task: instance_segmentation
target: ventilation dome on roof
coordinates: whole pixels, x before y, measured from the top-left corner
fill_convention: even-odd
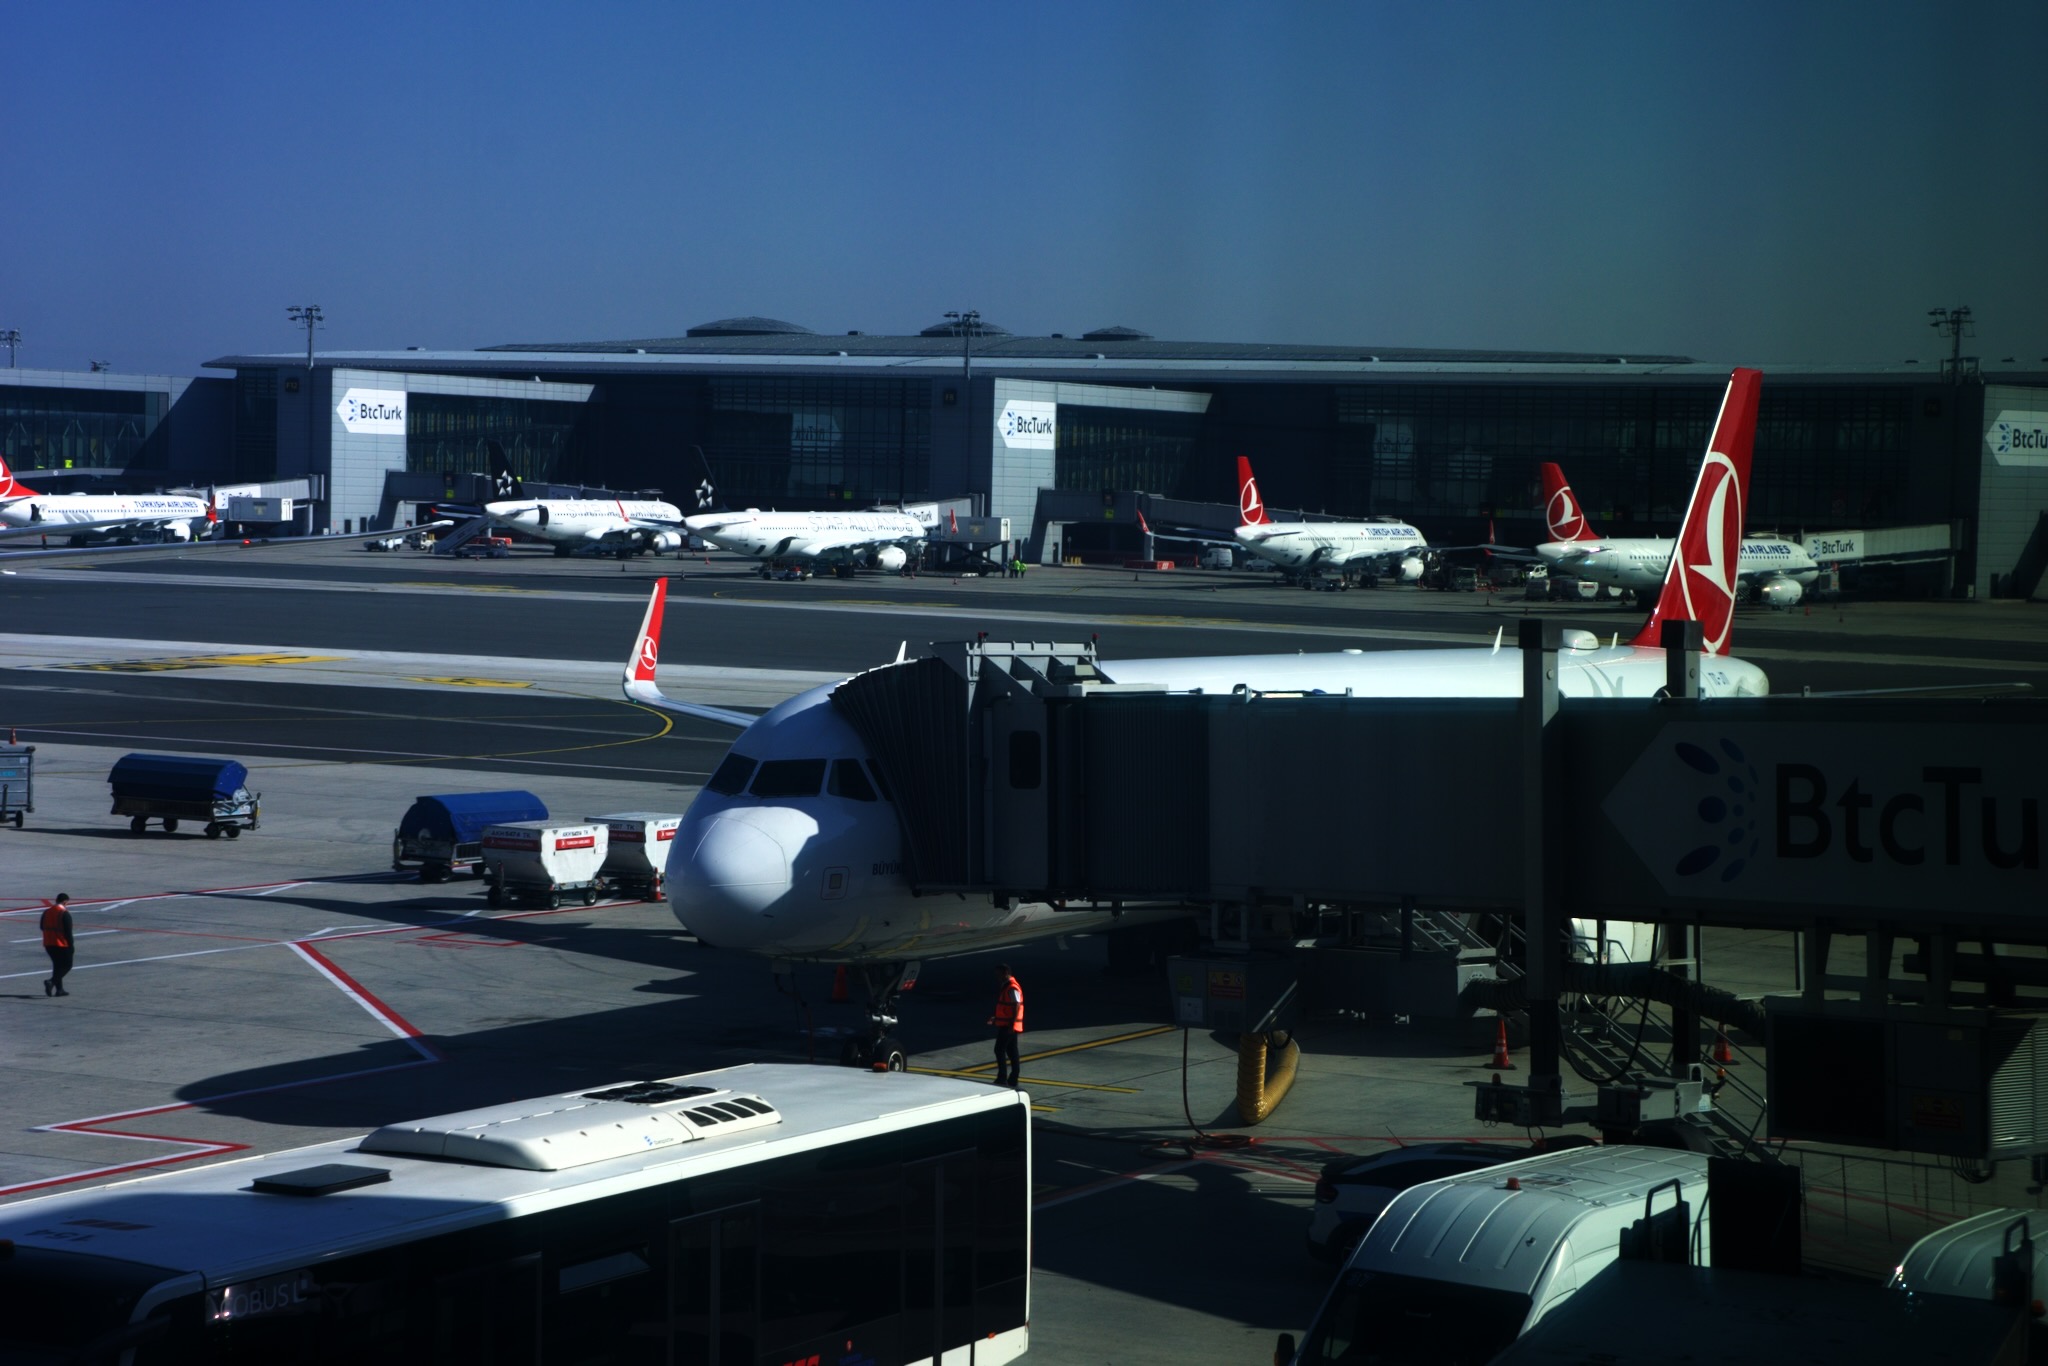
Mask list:
[[[1082,339],[1098,341],[1152,340],[1152,335],[1132,328],[1121,326],[1115,326],[1084,333]]]
[[[746,316],[715,321],[690,328],[685,335],[691,337],[759,336],[784,335],[815,335],[810,329],[790,322],[756,316]]]

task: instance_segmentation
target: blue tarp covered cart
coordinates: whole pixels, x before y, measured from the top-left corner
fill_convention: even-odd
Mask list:
[[[33,760],[35,746],[0,745],[0,824],[10,819],[17,829],[22,828],[25,812],[33,812]]]
[[[421,882],[443,881],[454,869],[467,867],[482,875],[482,832],[487,825],[550,818],[546,807],[534,794],[519,790],[420,796],[408,809],[394,833],[392,869],[418,868]]]
[[[237,838],[243,828],[254,829],[259,825],[261,795],[247,790],[247,769],[237,761],[196,756],[139,754],[124,755],[113,767],[108,778],[113,797],[112,814],[129,816],[131,832],[141,835],[150,819],[160,820],[166,833],[175,832],[181,820],[204,821],[207,838]]]

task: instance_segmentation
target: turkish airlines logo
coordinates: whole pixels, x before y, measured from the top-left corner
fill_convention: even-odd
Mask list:
[[[1689,530],[1679,558],[1680,585],[1689,616],[1702,624],[1705,652],[1716,655],[1725,651],[1733,619],[1735,555],[1743,521],[1740,481],[1730,458],[1722,452],[1710,450],[1701,474],[1704,516]]]
[[[1242,519],[1248,523],[1255,523],[1264,519],[1263,504],[1254,479],[1247,477],[1241,489],[1240,498],[1240,510]]]
[[[650,675],[654,673],[657,665],[658,649],[655,639],[650,635],[642,637],[638,654],[640,668],[645,673]]]
[[[1553,540],[1569,541],[1578,539],[1585,528],[1585,520],[1568,487],[1561,487],[1552,496],[1547,504],[1546,513]]]

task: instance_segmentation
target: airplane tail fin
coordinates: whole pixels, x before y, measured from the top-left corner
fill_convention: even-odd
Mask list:
[[[652,689],[655,683],[667,585],[666,576],[656,580],[631,654],[625,664],[624,684],[627,695],[633,696],[637,684]]]
[[[4,456],[0,456],[0,500],[37,496],[37,491],[22,484],[16,480],[6,464]]]
[[[206,517],[210,530],[217,526],[220,519],[218,514],[217,503],[217,493],[214,488],[209,487],[207,496]]]
[[[1663,620],[1691,619],[1701,622],[1705,654],[1727,655],[1734,611],[1737,566],[1743,530],[1762,372],[1739,368],[1733,371],[1671,558],[1658,603],[1631,643],[1638,646],[1656,646]]]
[[[1599,539],[1585,518],[1582,507],[1565,478],[1560,466],[1551,462],[1541,464],[1543,507],[1550,539],[1556,543]]]
[[[1142,508],[1137,510],[1137,521],[1143,535],[1149,536],[1153,534],[1143,512]]]
[[[1241,525],[1263,525],[1271,522],[1255,481],[1249,458],[1241,455],[1237,457]]]
[[[498,499],[524,498],[523,484],[512,471],[503,448],[496,440],[485,442],[485,455]]]

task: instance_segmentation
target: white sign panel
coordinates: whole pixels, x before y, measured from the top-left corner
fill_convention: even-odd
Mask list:
[[[996,419],[996,429],[1006,448],[1017,449],[1054,450],[1056,445],[1056,424],[1057,404],[1053,402],[1010,400]]]
[[[2024,410],[2003,410],[1987,425],[1986,445],[1993,458],[2002,466],[2048,466],[2048,414]]]
[[[1863,540],[1861,531],[1850,531],[1807,535],[1803,547],[1812,559],[1823,562],[1859,560],[1863,557]]]
[[[337,405],[336,412],[346,430],[352,433],[406,435],[406,391],[398,391],[349,388]]]
[[[2048,903],[2048,881],[2043,868],[2042,808],[2048,785],[2048,760],[2041,726],[1946,725],[1828,726],[1675,724],[1665,727],[1605,799],[1603,810],[1668,895],[1914,912],[1947,905],[1983,913],[2040,915]]]

